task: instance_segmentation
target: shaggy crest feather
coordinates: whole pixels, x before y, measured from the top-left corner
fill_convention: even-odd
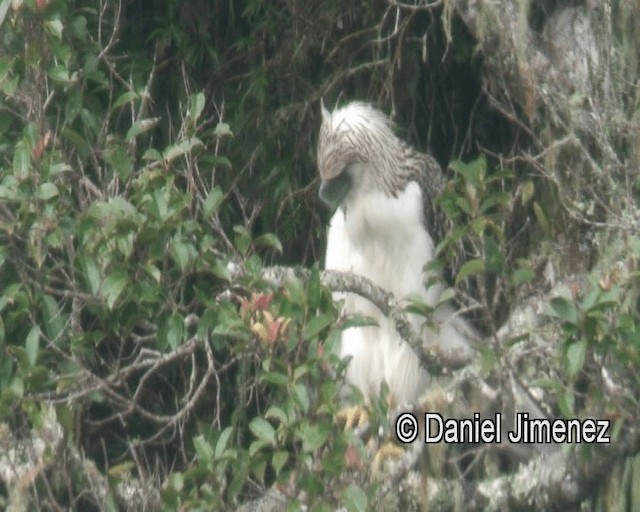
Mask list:
[[[322,106],[323,119],[319,135],[317,150],[317,159],[320,177],[324,180],[330,180],[341,174],[343,170],[356,163],[365,164],[372,186],[384,191],[387,195],[395,197],[412,181],[416,181],[426,192],[423,221],[437,243],[441,240],[446,229],[446,221],[443,214],[435,207],[434,200],[444,189],[445,181],[443,174],[438,164],[431,156],[419,153],[397,137],[393,131],[394,125],[384,113],[368,104],[360,102],[353,102],[330,113]]]

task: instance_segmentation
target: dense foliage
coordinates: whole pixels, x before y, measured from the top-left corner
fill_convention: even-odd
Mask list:
[[[239,151],[261,125],[227,124],[224,114],[233,107],[234,119],[242,117],[236,104],[217,102],[194,67],[216,62],[207,39],[196,43],[208,53],[197,57],[184,39],[191,27],[182,19],[177,27],[164,26],[180,5],[171,3],[161,20],[146,12],[141,33],[134,17],[141,5],[30,2],[14,5],[5,13],[1,70],[3,98],[1,208],[1,416],[17,439],[47,426],[52,413],[64,428],[64,438],[83,452],[75,462],[54,464],[66,448],[50,445],[43,457],[52,467],[32,476],[34,502],[45,508],[115,508],[123,496],[88,478],[80,459],[94,460],[113,487],[133,476],[158,488],[167,480],[161,499],[167,508],[212,509],[245,500],[276,481],[293,482],[292,496],[301,488],[318,503],[367,500],[359,487],[329,485],[343,472],[346,441],[362,446],[357,438],[332,427],[341,372],[334,350],[340,327],[330,295],[320,284],[317,266],[306,283],[294,280],[279,288],[261,278],[264,259],[283,252],[278,238],[254,225],[259,219],[272,218],[296,184],[289,183],[288,167],[272,155],[273,171],[257,178],[258,160]],[[240,26],[260,14],[245,6]],[[305,217],[288,213],[289,222],[301,223]],[[259,200],[268,187],[273,201]],[[255,108],[249,100],[242,107],[252,113]],[[225,155],[228,146],[238,165]],[[241,49],[244,43],[237,37],[232,43]]]
[[[15,468],[22,464],[21,442],[30,438],[52,439],[51,423],[61,425],[62,439],[40,449],[40,464],[0,491],[0,508],[18,502],[45,510],[124,510],[129,486],[145,490],[146,507],[170,510],[228,509],[275,489],[288,497],[290,511],[311,503],[315,510],[366,510],[368,506],[406,507],[409,496],[393,496],[366,471],[371,450],[356,433],[333,426],[345,364],[335,356],[341,329],[363,319],[341,319],[319,272],[327,212],[317,207],[314,156],[320,97],[328,104],[354,98],[370,100],[394,113],[404,137],[422,150],[430,149],[448,171],[449,185],[439,201],[453,228],[439,246],[440,266],[450,268],[450,292],[491,342],[483,347],[483,373],[501,372],[505,347],[495,340],[514,303],[544,281],[545,256],[536,260],[535,250],[563,231],[570,245],[582,242],[581,224],[556,205],[560,189],[514,157],[506,164],[500,155],[526,146],[530,136],[512,116],[493,108],[482,89],[473,37],[450,8],[398,9],[394,2],[265,2],[258,0],[207,2],[2,0],[0,6],[0,435],[0,464],[10,452]],[[634,371],[640,361],[637,277],[633,268],[611,266],[550,302],[546,315],[557,318],[559,349],[544,362],[552,376],[537,383],[551,394],[552,412],[566,416],[595,411],[623,421],[634,415],[637,399],[626,395],[605,407],[603,360],[631,391],[640,386]],[[276,282],[265,269],[275,263],[306,265],[307,273]],[[371,432],[389,435],[384,398],[373,407]],[[630,235],[626,240],[632,264],[640,254],[639,240]],[[574,268],[587,271],[593,263],[579,253]],[[529,336],[515,336],[504,343],[515,346]]]

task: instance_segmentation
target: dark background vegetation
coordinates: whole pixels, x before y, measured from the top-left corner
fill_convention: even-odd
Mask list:
[[[483,372],[500,372],[503,354],[497,331],[523,298],[542,295],[565,276],[582,276],[568,296],[552,304],[557,347],[530,359],[545,359],[553,374],[540,384],[551,394],[550,410],[558,416],[604,413],[601,370],[606,361],[628,393],[605,412],[623,423],[635,412],[636,366],[640,358],[635,267],[640,246],[632,233],[638,184],[637,12],[611,2],[606,51],[616,46],[605,72],[619,78],[582,91],[541,70],[528,52],[543,44],[549,19],[563,8],[590,8],[594,21],[599,11],[588,2],[506,2],[525,6],[531,42],[511,38],[489,6],[474,19],[464,2],[445,1],[410,5],[391,1],[101,1],[26,0],[0,3],[0,208],[0,435],[0,467],[13,467],[14,478],[1,473],[0,508],[21,503],[43,510],[230,509],[277,488],[295,511],[305,502],[320,510],[417,506],[368,477],[369,454],[360,438],[333,426],[343,366],[334,351],[344,325],[320,277],[329,212],[318,202],[315,151],[322,100],[328,108],[355,100],[370,102],[391,115],[401,139],[437,158],[448,178],[447,189],[438,200],[451,220],[451,231],[441,245],[441,258],[459,305],[486,339]],[[303,276],[278,284],[265,278],[265,268],[276,264],[311,269]],[[383,400],[374,407],[373,421],[387,427]],[[527,334],[505,344],[534,339]]]

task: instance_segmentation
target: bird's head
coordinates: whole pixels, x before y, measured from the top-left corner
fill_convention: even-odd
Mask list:
[[[380,111],[365,103],[354,102],[330,112],[321,104],[322,120],[317,149],[317,157],[319,173],[322,181],[319,193],[320,198],[332,209],[339,207],[350,195],[375,189],[387,190],[394,180],[393,175],[398,173],[397,159],[404,147],[393,133],[391,121]]]

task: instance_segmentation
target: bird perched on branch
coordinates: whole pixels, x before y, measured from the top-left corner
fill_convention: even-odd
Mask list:
[[[318,168],[321,177],[320,198],[335,212],[330,222],[325,267],[364,276],[383,289],[394,294],[401,303],[410,296],[419,296],[427,305],[435,308],[431,322],[421,315],[410,315],[413,330],[426,345],[439,346],[447,350],[470,350],[469,336],[472,331],[449,304],[437,305],[443,290],[440,284],[425,285],[430,277],[424,266],[435,258],[435,245],[441,236],[443,225],[434,201],[445,185],[444,176],[437,162],[430,156],[419,153],[395,136],[391,121],[380,111],[365,103],[353,102],[330,113],[322,104],[322,121],[317,149]],[[386,382],[395,406],[414,404],[427,387],[428,374],[421,366],[417,355],[395,330],[393,323],[365,298],[349,293],[344,296],[344,313],[366,315],[376,320],[378,326],[348,328],[342,334],[341,357],[351,357],[346,374],[346,381],[361,390],[367,402],[379,394],[382,381]]]

